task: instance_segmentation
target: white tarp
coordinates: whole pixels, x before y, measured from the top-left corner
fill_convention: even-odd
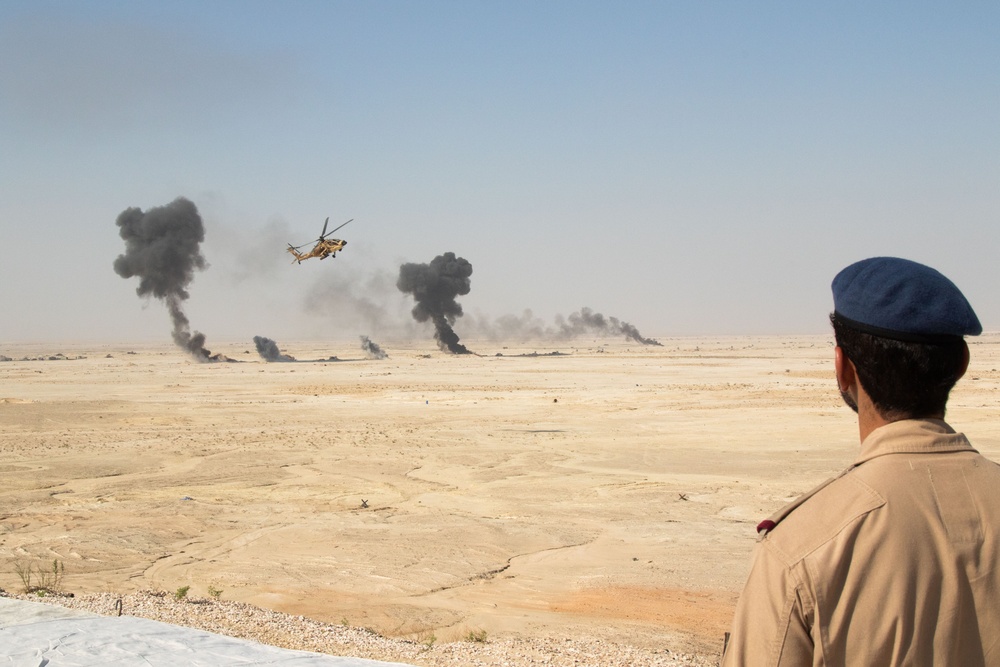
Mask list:
[[[0,667],[176,667],[181,666],[208,667],[268,665],[283,667],[410,667],[405,665],[354,658],[336,657],[309,652],[288,650],[135,617],[105,617],[55,606],[0,597]]]

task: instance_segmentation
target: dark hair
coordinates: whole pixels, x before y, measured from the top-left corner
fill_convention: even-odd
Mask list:
[[[837,345],[854,364],[860,383],[881,415],[890,419],[921,418],[943,415],[950,391],[958,380],[963,369],[965,344],[961,336],[947,341],[928,343],[906,342],[862,332],[852,327],[834,313],[830,317]]]

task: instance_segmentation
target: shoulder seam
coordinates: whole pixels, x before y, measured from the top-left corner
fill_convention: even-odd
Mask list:
[[[768,533],[762,541],[790,568],[810,554],[829,542],[855,521],[884,505],[886,500],[875,490],[856,476],[848,473],[837,479],[838,485],[849,483],[856,488],[858,495],[850,504],[846,513],[826,533],[806,543],[790,544],[793,548],[785,549],[777,543],[785,541],[780,538],[786,531]],[[795,510],[800,511],[808,505],[808,501]]]

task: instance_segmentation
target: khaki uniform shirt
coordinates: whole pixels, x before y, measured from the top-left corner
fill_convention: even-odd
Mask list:
[[[791,504],[762,524],[771,527],[757,544],[753,567],[739,602],[723,665],[782,666],[937,665],[975,667],[1000,665],[1000,466],[979,455],[966,438],[939,420],[904,420],[875,429],[862,444],[860,457],[851,468]]]

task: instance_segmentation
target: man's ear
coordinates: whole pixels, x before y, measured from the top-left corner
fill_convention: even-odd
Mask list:
[[[837,346],[835,349],[835,368],[838,385],[840,391],[845,392],[850,391],[851,387],[857,382],[855,366],[846,355],[841,347]]]

